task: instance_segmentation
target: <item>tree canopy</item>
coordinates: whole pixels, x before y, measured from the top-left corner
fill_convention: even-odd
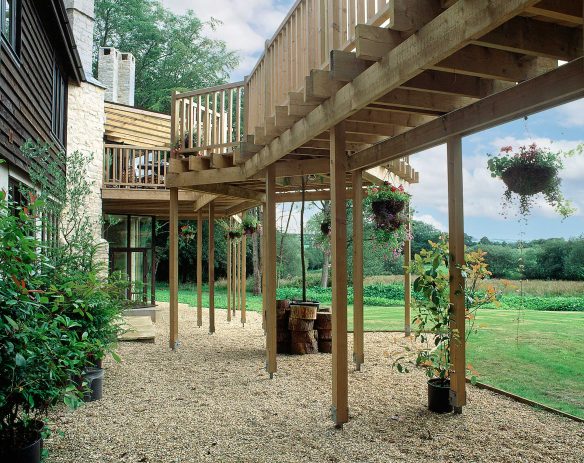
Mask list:
[[[236,53],[227,49],[225,42],[205,36],[207,30],[216,30],[221,24],[218,20],[201,21],[191,9],[183,14],[177,14],[165,8],[159,0],[96,0],[95,5],[96,23],[94,45],[94,67],[96,68],[99,47],[110,46],[133,54],[136,59],[136,91],[135,98],[136,106],[162,112],[169,112],[172,91],[183,91],[212,86],[225,83],[229,77],[230,72],[238,65],[239,59]]]

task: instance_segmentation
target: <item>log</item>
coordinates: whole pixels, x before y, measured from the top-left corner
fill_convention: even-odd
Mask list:
[[[319,352],[324,353],[332,353],[332,340],[328,341],[321,341],[319,340],[318,344],[318,348]]]
[[[316,316],[315,327],[316,329],[321,330],[332,330],[332,313],[330,312],[318,312]]]
[[[290,301],[286,299],[284,300],[277,300],[276,303],[276,310],[277,318],[281,318],[285,316],[286,316],[290,309]]]
[[[281,342],[277,342],[277,353],[280,354],[290,354],[291,352],[291,345],[289,341],[285,341]]]
[[[311,330],[309,331],[291,331],[291,337],[292,343],[309,343],[316,342],[318,338],[318,332],[315,330]]]
[[[288,321],[288,329],[291,331],[310,331],[314,330],[314,320],[309,320],[298,318],[290,318]]]
[[[290,343],[290,350],[292,354],[301,355],[313,354],[318,353],[318,343]]]
[[[328,329],[319,329],[318,332],[318,338],[319,342],[322,341],[331,341],[332,339],[332,330]]]
[[[310,320],[315,320],[317,317],[317,306],[312,305],[293,304],[295,305],[290,305],[290,317],[293,318],[303,319]]]
[[[278,331],[277,334],[277,341],[278,343],[282,342],[286,342],[289,343],[291,339],[291,335],[289,331],[285,330],[287,331]]]

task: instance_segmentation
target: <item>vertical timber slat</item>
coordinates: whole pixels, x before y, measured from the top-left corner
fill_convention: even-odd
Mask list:
[[[453,334],[450,344],[451,370],[450,374],[451,384],[451,402],[456,412],[461,414],[462,408],[466,403],[465,376],[466,372],[465,353],[465,314],[464,279],[459,266],[464,264],[464,231],[462,153],[462,140],[460,136],[456,136],[449,139],[447,143],[448,180],[449,242],[450,301],[451,305],[450,320],[450,329]]]
[[[214,233],[214,206],[213,201],[210,201],[208,211],[209,215],[208,234],[208,244],[209,248],[208,255],[208,275],[209,283],[208,281],[209,291],[209,333],[211,334],[215,332],[215,318],[214,295],[214,282],[215,278],[214,273],[214,256],[215,252]]]
[[[172,350],[176,349],[178,341],[178,188],[170,188],[170,219],[169,221],[170,233],[169,275],[169,283],[170,297],[169,318],[170,331],[169,338],[169,345]]]
[[[241,299],[241,306],[240,310],[241,320],[243,326],[246,322],[246,270],[246,257],[247,255],[246,236],[245,233],[242,237],[242,244],[241,271],[242,277],[241,284],[242,288]]]
[[[332,404],[332,417],[336,426],[340,427],[348,421],[348,374],[347,361],[348,355],[347,348],[347,242],[346,219],[346,182],[347,164],[345,130],[345,123],[341,122],[330,129],[330,173],[331,195],[331,222],[332,226],[331,247],[333,276],[332,285]]]
[[[275,165],[272,165],[266,169],[266,205],[264,213],[265,226],[264,229],[264,268],[265,292],[266,327],[267,369],[271,379],[277,370],[276,351],[277,345],[276,320],[276,226]]]
[[[203,240],[203,220],[202,211],[200,208],[197,212],[197,326],[200,327],[202,326],[202,262]]]
[[[354,321],[354,345],[353,360],[357,371],[360,371],[361,366],[364,362],[364,329],[363,306],[363,189],[362,191],[363,183],[362,173],[360,170],[352,172],[353,202],[353,265],[354,311],[353,315]]]

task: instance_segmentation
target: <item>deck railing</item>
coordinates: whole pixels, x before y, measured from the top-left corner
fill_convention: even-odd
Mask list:
[[[187,154],[209,155],[213,153],[228,153],[243,140],[243,96],[244,82],[238,82],[174,95],[172,103],[173,123],[172,127],[174,148],[180,153]]]
[[[246,123],[247,133],[254,134],[255,128],[264,126],[264,118],[273,116],[277,105],[285,105],[289,97],[289,92],[296,92],[304,87],[306,78],[312,69],[328,69],[331,50],[353,51],[355,47],[355,25],[362,24],[378,26],[388,22],[392,0],[298,0],[280,26],[271,40],[267,42],[264,53],[247,79],[245,91],[248,96]]]
[[[170,156],[170,148],[165,147],[155,148],[106,144],[104,153],[103,184],[104,188],[165,188],[165,174],[167,170]]]

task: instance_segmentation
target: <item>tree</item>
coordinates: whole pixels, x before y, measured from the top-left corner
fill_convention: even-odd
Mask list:
[[[96,22],[94,44],[94,68],[96,68],[99,47],[110,46],[133,54],[136,59],[136,106],[167,113],[170,109],[170,98],[174,90],[183,91],[221,84],[226,82],[231,71],[237,66],[239,59],[235,52],[227,50],[225,42],[204,36],[205,28],[216,29],[222,23],[213,19],[207,22],[202,21],[190,10],[183,14],[176,14],[165,8],[159,0],[96,0],[95,7]]]

